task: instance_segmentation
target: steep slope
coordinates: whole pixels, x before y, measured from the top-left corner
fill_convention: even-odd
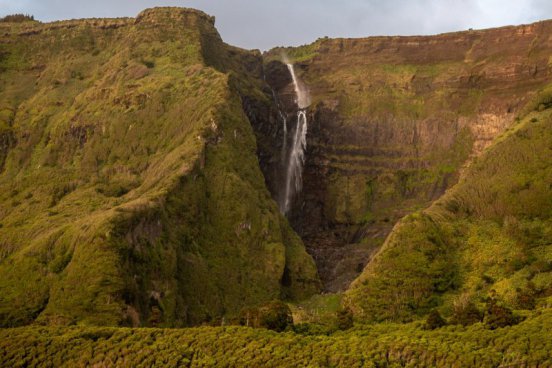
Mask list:
[[[511,309],[526,310],[550,307],[552,292],[552,88],[548,87],[523,112],[524,116],[467,169],[460,182],[426,210],[407,216],[397,224],[381,249],[347,293],[349,306],[353,308],[358,316],[366,320],[410,320],[426,313],[435,306],[448,316],[461,305],[470,302],[480,308],[490,298]]]
[[[303,193],[295,202],[290,221],[301,236],[316,261],[327,291],[343,290],[361,271],[401,217],[426,206],[439,197],[458,180],[459,173],[468,161],[477,155],[500,133],[513,124],[516,114],[552,76],[552,21],[528,25],[477,31],[469,31],[432,36],[394,37],[374,37],[362,39],[321,39],[312,44],[297,48],[275,49],[265,55],[266,79],[276,92],[285,110],[290,111],[291,82],[286,69],[279,61],[281,52],[285,52],[298,63],[297,70],[310,89],[313,101],[309,118],[308,147]],[[273,150],[259,138],[260,148],[265,149],[261,164],[273,193],[278,186],[277,168],[279,150]],[[274,132],[264,128],[258,135],[266,137],[271,134],[281,137],[281,130]]]
[[[259,170],[254,134],[242,109],[242,98],[266,99],[253,67],[261,64],[261,56],[224,45],[214,27],[214,19],[198,11],[178,8],[158,8],[142,12],[136,19],[96,19],[48,23],[0,24],[0,167],[0,325],[20,325],[28,322],[181,326],[237,313],[241,308],[279,298],[301,298],[319,290],[314,263],[271,199]]]

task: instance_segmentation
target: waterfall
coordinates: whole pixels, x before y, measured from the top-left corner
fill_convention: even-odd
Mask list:
[[[292,77],[296,98],[297,107],[301,110],[306,109],[310,104],[310,96],[307,90],[303,84],[299,81],[296,75],[293,64],[287,63],[287,67]]]
[[[287,148],[287,117],[283,114],[281,110],[279,110],[280,118],[282,119],[283,127],[283,137],[281,153],[281,162],[283,162],[286,160]]]
[[[302,173],[305,160],[307,125],[307,115],[306,110],[310,103],[310,97],[308,91],[295,74],[294,66],[290,63],[286,62],[287,67],[291,75],[294,87],[295,95],[295,101],[299,110],[297,113],[296,124],[293,134],[292,142],[287,155],[287,160],[285,174],[285,183],[284,187],[283,200],[280,204],[280,209],[283,214],[287,214],[290,209],[293,196],[302,190]],[[287,148],[287,119],[283,118],[284,128],[283,156],[285,159],[285,151]]]
[[[306,110],[299,110],[297,117],[297,122],[294,134],[288,161],[285,180],[284,203],[282,210],[284,214],[288,213],[293,195],[300,192],[302,188],[302,172],[305,159],[307,124]]]

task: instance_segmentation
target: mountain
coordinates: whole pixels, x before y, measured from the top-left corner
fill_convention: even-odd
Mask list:
[[[439,307],[447,314],[451,314],[456,306],[467,301],[483,306],[488,297],[498,300],[510,309],[524,310],[549,307],[552,294],[552,89],[548,86],[518,121],[495,141],[482,156],[473,161],[457,184],[427,209],[405,217],[399,221],[381,249],[347,293],[351,306],[366,320],[410,320],[434,307]]]
[[[547,332],[552,323],[552,22],[427,36],[320,39],[309,45],[261,51],[240,49],[223,43],[214,25],[214,18],[191,8],[158,8],[145,10],[135,18],[74,20],[42,24],[28,18],[0,23],[0,212],[0,366],[349,366],[547,366],[552,360]],[[122,327],[192,327],[180,329]]]
[[[223,44],[213,25],[214,19],[194,9],[161,8],[144,11],[134,19],[95,19],[47,23],[1,23],[1,105],[0,244],[0,325],[11,326],[34,322],[57,324],[144,325],[184,326],[238,313],[242,308],[279,298],[294,299],[317,293],[319,282],[315,267],[300,239],[283,219],[265,186],[257,160],[254,134],[241,106],[241,96],[265,99],[259,77],[245,66],[261,64],[261,56]]]

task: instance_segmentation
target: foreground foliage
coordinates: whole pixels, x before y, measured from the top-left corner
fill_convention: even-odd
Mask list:
[[[552,310],[544,310],[516,326],[489,330],[480,323],[468,327],[450,326],[428,331],[423,329],[421,323],[358,326],[351,330],[335,333],[330,336],[321,335],[307,336],[291,332],[277,333],[268,330],[239,327],[204,327],[185,329],[81,328],[29,327],[0,330],[0,365],[4,367],[53,367],[94,366],[149,367],[153,366],[176,367],[348,367],[432,367],[436,366],[459,367],[498,367],[529,366],[552,367],[552,341],[547,333],[552,329]]]

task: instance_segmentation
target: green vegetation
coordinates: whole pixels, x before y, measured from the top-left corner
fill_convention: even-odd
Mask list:
[[[550,48],[542,42],[550,33],[550,22],[528,37],[534,38],[531,46],[512,31],[511,47],[490,46],[500,35],[493,30],[474,34],[462,33],[429,37],[372,37],[364,39],[326,39],[292,50],[284,50],[290,55],[295,51],[302,62],[298,72],[311,91],[313,116],[321,130],[309,130],[313,170],[321,181],[317,196],[305,196],[305,208],[321,208],[322,215],[316,213],[301,223],[320,222],[320,235],[314,240],[306,239],[309,247],[314,246],[320,238],[334,238],[336,233],[343,234],[334,242],[340,245],[349,244],[352,238],[359,244],[369,243],[379,247],[395,223],[402,217],[427,207],[457,182],[466,165],[503,131],[512,126],[516,114],[524,115],[521,106],[534,97],[535,92],[549,82],[543,74],[535,77],[529,83],[524,75],[514,71],[515,76],[506,76],[505,71],[516,67],[521,56],[529,65],[546,65],[549,61]],[[550,106],[550,88],[543,90],[529,109],[543,111]],[[364,264],[370,252],[365,250],[353,263]],[[268,60],[275,58],[282,49],[276,48],[265,55]],[[368,234],[364,239],[358,239],[357,234]]]
[[[0,17],[0,22],[9,23],[7,22],[13,23],[17,23],[31,21],[35,21],[34,16],[26,14],[10,14],[12,15],[7,15],[1,18]]]
[[[3,365],[11,367],[69,367],[85,365],[135,367],[163,366],[168,367],[212,367],[217,366],[292,367],[449,367],[548,366],[552,360],[552,342],[549,338],[549,332],[552,327],[552,315],[549,309],[515,326],[490,330],[480,323],[467,327],[449,326],[429,331],[422,328],[421,323],[401,324],[388,323],[370,326],[358,326],[350,330],[329,335],[304,335],[291,332],[277,333],[263,329],[254,329],[242,327],[204,327],[184,329],[143,329],[87,327],[83,328],[30,327],[0,330],[0,357]]]
[[[275,60],[282,61],[283,54],[284,55],[289,58],[292,63],[299,63],[308,62],[312,59],[318,55],[318,51],[324,41],[329,38],[320,38],[313,43],[295,47],[276,47],[267,52],[263,56],[264,62],[266,63]]]
[[[191,9],[161,8],[143,11],[136,19],[95,19],[41,24],[22,14],[0,19],[0,29],[6,42],[0,42],[0,327],[0,350],[0,367],[56,366],[184,366],[451,367],[546,366],[551,365],[552,293],[552,86],[544,87],[523,110],[512,103],[526,100],[539,81],[501,88],[485,84],[497,77],[490,70],[505,58],[490,54],[478,61],[472,49],[458,59],[436,61],[404,59],[383,62],[366,58],[362,50],[376,50],[355,40],[321,40],[296,48],[277,48],[263,55],[225,45],[216,31],[213,18]],[[326,175],[316,207],[322,231],[313,238],[329,248],[341,239],[353,257],[342,260],[339,278],[363,272],[345,293],[321,294],[317,270],[303,243],[275,206],[260,170],[253,118],[269,116],[274,107],[270,90],[262,79],[263,64],[284,53],[303,67],[299,70],[313,92],[312,114],[319,119],[308,147],[320,155],[313,160]],[[515,123],[477,158],[475,154],[516,115]],[[273,144],[274,130],[269,126],[271,136],[260,144]],[[339,133],[327,140],[320,131]],[[185,330],[168,327],[201,326]],[[512,100],[501,105],[508,92]],[[443,197],[423,209],[448,189]]]
[[[247,308],[241,311],[239,319],[239,324],[243,326],[259,328],[264,328],[276,331],[281,332],[293,326],[293,319],[291,310],[287,304],[281,301],[273,301],[257,308]]]

